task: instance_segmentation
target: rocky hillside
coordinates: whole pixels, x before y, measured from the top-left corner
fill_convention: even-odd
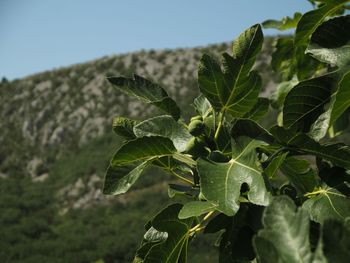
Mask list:
[[[9,82],[3,81],[0,85],[0,184],[30,184],[38,191],[43,188],[49,189],[50,209],[61,216],[73,209],[95,209],[94,205],[116,203],[126,205],[133,197],[107,198],[101,195],[101,181],[110,155],[119,143],[118,138],[111,134],[111,123],[113,116],[119,115],[139,119],[156,112],[151,108],[120,93],[107,83],[105,76],[138,74],[149,78],[163,86],[168,92],[182,107],[186,116],[192,111],[190,104],[198,92],[196,74],[198,62],[203,52],[208,52],[215,56],[229,49],[228,43],[206,47],[170,50],[144,51],[106,57],[89,62],[38,74]],[[272,39],[268,38],[256,66],[263,74],[264,92],[265,96],[273,88],[275,76],[268,74]],[[150,194],[146,188],[160,177],[156,175],[144,180],[135,192],[131,194],[134,198]],[[3,257],[13,254],[11,262],[27,262],[16,252],[4,253]],[[103,259],[107,262],[124,262],[108,260],[106,254],[98,254],[97,258],[95,256],[87,257],[90,261],[72,261],[76,262],[89,262],[93,259]],[[0,194],[12,198],[16,191],[11,188],[4,187]],[[24,187],[21,191],[31,195],[30,187]],[[0,251],[11,250],[0,242]],[[10,203],[4,203],[2,207],[8,209],[13,208]],[[153,186],[152,191],[166,188]],[[47,222],[48,228],[57,223]],[[16,244],[24,241],[16,240]],[[26,217],[21,214],[21,220]],[[41,207],[35,208],[40,212]],[[30,198],[37,198],[35,194]],[[55,216],[49,220],[55,220]]]

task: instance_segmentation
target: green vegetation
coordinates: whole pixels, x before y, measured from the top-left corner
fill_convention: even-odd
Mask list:
[[[109,77],[108,79],[117,89],[158,108],[163,115],[147,119],[139,123],[131,119],[115,122],[114,128],[125,140],[113,156],[106,173],[103,189],[105,194],[115,195],[124,194],[142,177],[142,171],[153,164],[179,181],[168,185],[170,202],[146,223],[143,238],[135,254],[134,263],[154,263],[158,262],[179,263],[191,262],[191,248],[203,234],[217,234],[211,241],[218,244],[219,255],[216,262],[309,263],[323,262],[342,263],[348,262],[350,257],[350,147],[342,143],[334,143],[334,138],[345,132],[349,124],[350,90],[350,58],[349,53],[350,33],[350,16],[343,13],[350,8],[346,0],[314,1],[315,9],[304,14],[296,13],[293,18],[285,17],[281,21],[271,20],[265,21],[262,25],[280,30],[295,28],[295,36],[282,36],[277,41],[271,64],[281,79],[271,103],[279,112],[276,122],[268,130],[258,123],[269,111],[270,99],[260,97],[262,81],[258,71],[253,67],[263,44],[263,32],[259,24],[250,27],[235,39],[232,46],[232,54],[222,53],[222,65],[212,56],[204,54],[200,60],[198,71],[199,96],[193,102],[197,115],[186,125],[187,116],[181,116],[181,109],[162,87],[138,75],[131,77]]]
[[[203,53],[208,53],[215,61],[220,54],[231,49],[227,43],[201,48],[138,52],[103,58],[90,62],[39,74],[11,82],[4,78],[0,83],[0,209],[0,262],[131,262],[143,236],[144,224],[166,205],[175,203],[188,204],[181,210],[181,218],[191,213],[200,219],[204,217],[198,214],[213,207],[207,204],[211,189],[206,188],[202,194],[197,187],[189,187],[178,178],[160,171],[164,158],[148,167],[125,195],[107,198],[101,194],[103,176],[109,163],[108,158],[121,146],[122,140],[111,132],[111,122],[115,115],[129,117],[115,120],[114,130],[135,138],[147,135],[171,138],[176,151],[185,151],[189,141],[194,140],[186,127],[192,114],[198,115],[194,119],[203,121],[205,129],[197,136],[202,146],[198,162],[205,156],[222,169],[232,158],[232,151],[227,142],[232,136],[226,127],[231,120],[231,114],[225,114],[216,142],[214,138],[218,125],[209,102],[202,95],[193,102],[192,98],[198,96],[196,67]],[[267,133],[253,122],[236,122],[234,138],[243,134],[255,137],[269,145],[272,131],[276,141],[270,147],[258,146],[258,165],[270,179],[273,195],[286,194],[294,200],[298,208],[283,198],[269,205],[265,213],[264,232],[260,220],[264,207],[247,204],[251,187],[245,182],[239,186],[238,212],[232,217],[216,211],[190,241],[188,262],[214,262],[254,256],[256,252],[251,246],[251,236],[259,236],[260,245],[269,247],[258,252],[274,251],[283,258],[290,256],[283,253],[286,244],[282,242],[275,248],[269,243],[274,235],[287,232],[285,228],[274,228],[277,215],[287,226],[295,224],[289,218],[296,218],[312,231],[296,236],[282,236],[291,240],[310,239],[310,246],[305,245],[307,257],[314,257],[321,232],[328,262],[347,262],[349,257],[346,227],[340,218],[330,221],[338,212],[342,216],[348,216],[349,181],[346,163],[348,150],[340,145],[324,148],[301,135],[289,142],[284,140],[290,135],[280,130],[271,130]],[[309,88],[319,81],[303,82],[306,77],[316,78],[339,69],[343,77],[339,85],[333,85],[331,101],[320,91],[322,87],[314,87],[319,95],[326,100],[320,112],[316,110],[293,125],[292,108],[286,109],[289,116],[284,124],[316,138],[322,137],[321,144],[334,142],[349,143],[347,111],[341,112],[347,105],[347,58],[348,16],[335,16],[322,23],[311,36],[311,42],[305,51],[323,62],[309,58],[303,62],[300,50],[293,51],[293,36],[282,36],[277,39],[265,37],[264,43],[253,68],[260,73],[262,79],[261,96],[265,97],[280,83],[271,99],[260,98],[249,113],[243,117],[259,122],[262,127],[271,127],[277,122],[283,126],[283,107],[291,91],[307,99],[301,87]],[[148,121],[139,121],[155,114],[160,115],[163,109],[145,106],[117,91],[105,81],[105,76],[122,75],[129,76],[136,72],[141,76],[152,76],[152,82],[167,88],[168,98],[180,102],[181,118],[170,123],[171,116],[157,116]],[[193,169],[193,175],[187,176],[190,171],[186,165],[176,168],[175,173],[198,184],[200,177],[207,178]],[[281,21],[270,21],[263,26],[290,27],[299,22],[300,17],[297,13],[293,18],[286,18]],[[340,152],[344,162],[327,159],[327,153]],[[326,77],[327,83],[333,83],[339,77],[331,74]],[[341,34],[327,35],[335,25]],[[164,121],[172,128],[167,130],[159,126]],[[277,74],[271,70],[270,61],[273,45],[277,49],[272,55],[271,65]],[[312,126],[307,125],[321,113]],[[137,119],[129,125],[123,125],[131,119]],[[177,140],[179,131],[186,135]],[[267,262],[275,261],[265,254]],[[331,9],[322,8],[330,16]],[[300,38],[299,43],[305,45],[305,39]],[[203,163],[204,167],[211,165],[209,161]],[[235,207],[223,206],[230,211]],[[175,163],[185,161],[180,157]],[[219,246],[212,246],[216,239]],[[296,61],[294,52],[300,56]],[[333,14],[340,15],[341,9]],[[301,141],[304,147],[299,151]],[[191,106],[192,101],[198,112]],[[244,146],[244,141],[236,147]],[[278,151],[280,144],[284,150]],[[318,157],[309,156],[317,153]],[[295,247],[300,248],[300,241]]]
[[[45,181],[40,183],[32,182],[31,177],[23,177],[19,174],[1,180],[0,189],[1,196],[0,201],[0,230],[1,234],[0,243],[0,256],[1,262],[19,262],[23,263],[38,262],[94,262],[102,259],[106,262],[128,262],[132,260],[134,253],[134,247],[138,246],[144,228],[142,223],[157,212],[167,200],[167,193],[163,184],[153,186],[154,181],[168,180],[168,176],[153,168],[148,170],[136,186],[136,190],[132,192],[130,197],[109,201],[101,205],[95,205],[91,204],[85,208],[74,209],[72,207],[78,198],[84,197],[85,188],[76,196],[56,196],[62,187],[75,183],[80,177],[88,183],[87,175],[94,173],[101,175],[105,172],[107,156],[113,152],[118,139],[111,132],[101,137],[97,138],[78,150],[62,157],[50,167],[50,177]],[[201,239],[194,249],[202,251],[199,260],[213,258],[213,250],[202,249],[210,244],[207,239]],[[98,182],[97,188],[102,188],[101,182]],[[193,256],[198,257],[195,252]]]

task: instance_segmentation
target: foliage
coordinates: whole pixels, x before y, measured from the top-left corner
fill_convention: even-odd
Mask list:
[[[316,5],[314,9],[304,14],[296,13],[293,18],[285,18],[280,21],[266,21],[262,25],[282,30],[296,28],[294,37],[283,36],[277,41],[272,60],[273,69],[280,75],[282,81],[271,100],[259,97],[262,84],[260,75],[253,66],[263,44],[263,33],[260,24],[254,25],[239,35],[232,45],[232,54],[222,53],[222,65],[206,53],[200,59],[198,71],[198,82],[201,95],[195,99],[193,105],[198,115],[193,117],[188,124],[180,115],[180,109],[160,86],[136,75],[131,78],[119,77],[108,77],[109,81],[120,90],[158,108],[166,114],[149,119],[142,122],[120,118],[114,124],[114,130],[124,138],[124,143],[114,154],[105,177],[104,193],[117,195],[129,190],[147,166],[152,165],[160,167],[178,179],[178,183],[169,185],[169,197],[182,196],[181,201],[166,207],[145,225],[146,232],[133,262],[187,262],[189,247],[201,233],[219,233],[219,262],[345,262],[349,257],[349,235],[350,209],[349,188],[350,148],[344,144],[332,143],[333,138],[343,132],[348,124],[350,62],[349,57],[350,29],[349,16],[342,14],[348,0],[328,0]],[[269,109],[269,103],[281,111],[276,125],[268,130],[257,123]],[[339,171],[331,176],[324,176],[332,170]]]

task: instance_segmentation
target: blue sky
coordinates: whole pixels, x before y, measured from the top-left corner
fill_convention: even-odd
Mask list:
[[[0,0],[0,77],[4,76],[10,79],[18,78],[42,71],[94,59],[106,55],[122,53],[143,49],[151,49],[183,47],[190,47],[233,40],[244,29],[254,24],[270,18],[278,19],[286,15],[292,15],[296,11],[306,12],[312,6],[305,0],[165,0]],[[273,34],[275,31],[266,31],[265,34]]]

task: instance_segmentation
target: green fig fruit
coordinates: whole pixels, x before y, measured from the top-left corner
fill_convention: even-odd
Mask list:
[[[204,130],[205,130],[205,126],[203,122],[199,120],[193,120],[195,121],[191,121],[188,127],[189,132],[194,136],[198,136],[202,134],[203,134]]]
[[[186,147],[186,152],[191,155],[192,155],[194,159],[197,159],[199,157],[207,157],[209,153],[209,151],[206,147],[206,144],[204,139],[200,137],[195,137],[191,138]]]
[[[229,161],[231,159],[229,158],[222,153],[221,151],[215,150],[216,151],[212,151],[209,156],[209,159],[215,162],[220,163],[225,163]]]

